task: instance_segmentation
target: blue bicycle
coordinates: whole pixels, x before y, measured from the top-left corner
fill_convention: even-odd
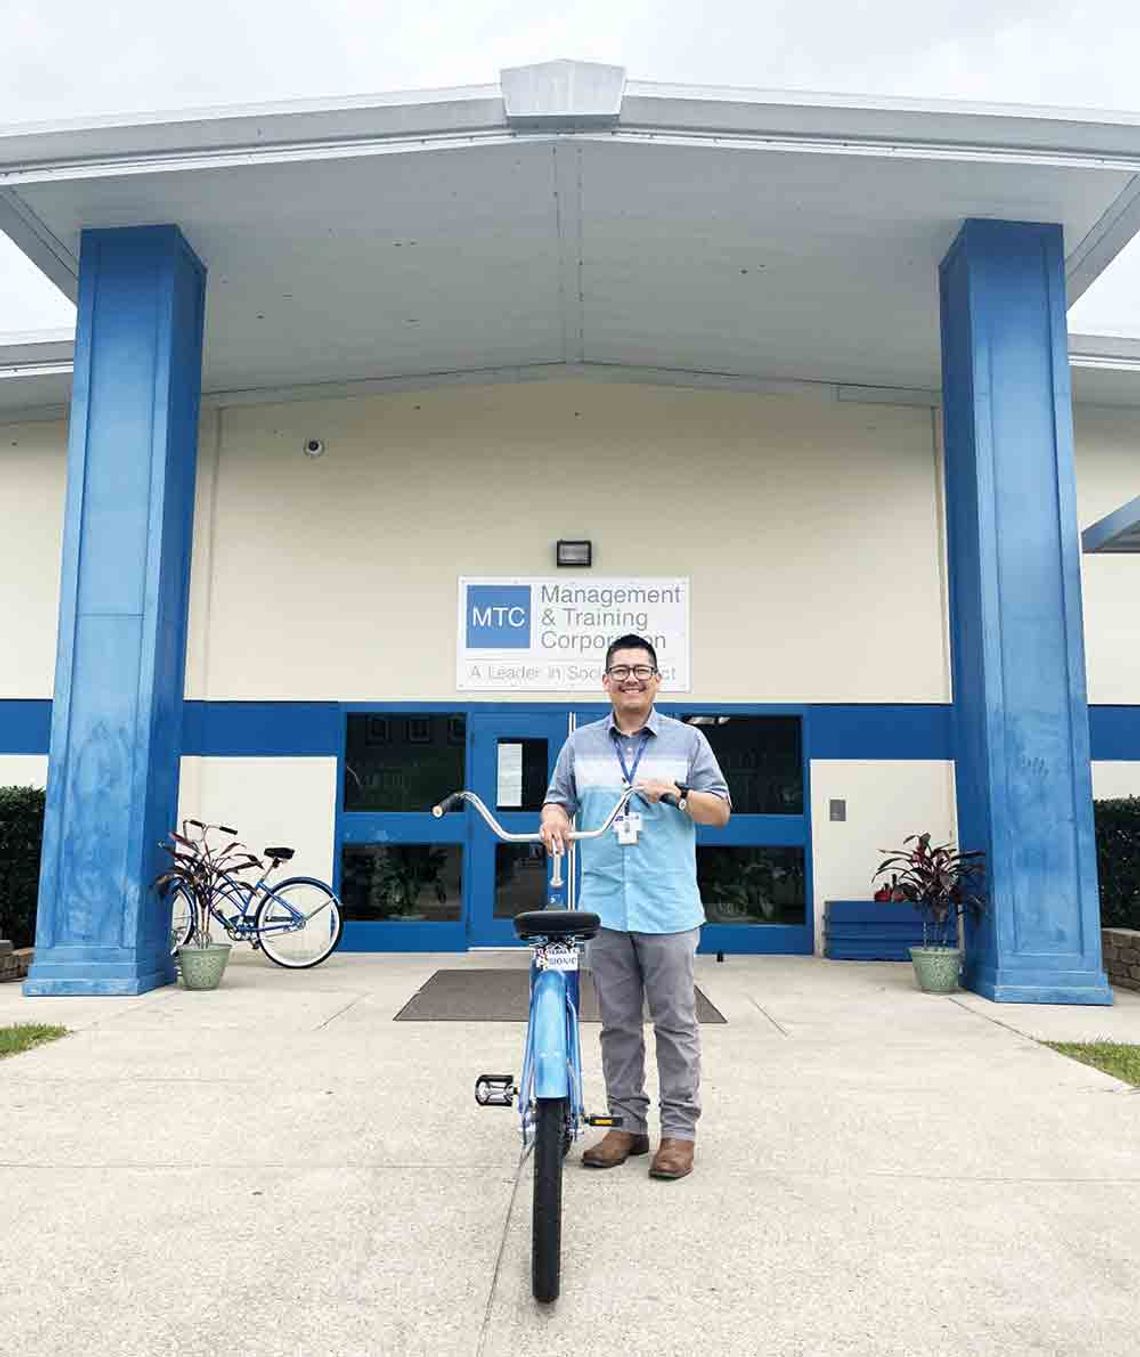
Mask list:
[[[511,1106],[517,1097],[524,1154],[534,1151],[532,1229],[532,1290],[537,1301],[553,1302],[559,1294],[561,1263],[562,1161],[585,1126],[608,1127],[620,1125],[620,1118],[587,1115],[584,1108],[579,1023],[579,970],[582,945],[600,928],[600,918],[594,913],[567,909],[561,855],[554,855],[547,908],[520,914],[513,920],[517,936],[531,945],[530,1002],[520,1081],[512,1075],[479,1075],[474,1094],[480,1106]],[[465,790],[451,794],[431,810],[437,819],[464,802],[471,804],[497,837],[506,842],[541,843],[540,834],[511,834],[501,826],[476,794]],[[604,823],[595,830],[570,832],[569,840],[595,839],[606,833],[636,793],[631,787],[620,797]]]
[[[246,941],[276,964],[288,969],[307,969],[322,963],[340,943],[343,925],[338,897],[326,883],[312,877],[292,877],[270,884],[268,878],[281,864],[291,860],[295,852],[287,846],[266,847],[263,862],[240,844],[230,843],[225,851],[231,853],[212,874],[214,885],[208,901],[209,917],[221,925],[232,942]],[[170,887],[171,921],[171,955],[176,955],[179,947],[189,943],[195,932],[194,898],[185,884],[176,880]],[[209,825],[189,818],[182,823],[181,843],[189,854],[201,860],[218,857],[209,836],[216,832],[235,839],[237,831],[226,825]],[[255,880],[244,879],[237,873],[253,867],[261,873]]]

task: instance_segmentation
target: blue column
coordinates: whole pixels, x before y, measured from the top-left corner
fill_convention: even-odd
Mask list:
[[[59,634],[35,958],[24,988],[27,994],[135,994],[173,980],[167,925],[150,886],[163,858],[155,846],[176,816],[206,271],[175,226],[85,231],[82,237],[78,318],[70,425]]]
[[[987,852],[989,909],[981,922],[967,928],[966,983],[985,997],[1008,1002],[1106,1004],[1112,1001],[1101,958],[1082,624],[1062,232],[1059,226],[969,219],[941,265],[943,389],[959,842]]]

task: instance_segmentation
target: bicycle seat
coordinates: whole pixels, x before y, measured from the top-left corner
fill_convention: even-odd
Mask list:
[[[600,918],[596,913],[574,910],[561,910],[549,909],[521,913],[514,918],[515,931],[520,939],[530,939],[540,937],[564,939],[572,936],[584,939],[593,938],[600,926]]]
[[[287,847],[267,847],[264,851],[264,856],[276,862],[285,862],[290,860],[294,855],[294,850]]]

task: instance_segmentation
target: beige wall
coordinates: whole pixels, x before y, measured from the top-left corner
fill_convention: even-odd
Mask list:
[[[66,431],[61,421],[0,425],[0,699],[50,697],[53,689],[59,597],[66,458]]]
[[[824,902],[830,899],[869,899],[873,891],[872,876],[887,850],[901,845],[904,836],[928,831],[939,840],[956,838],[954,767],[949,761],[813,760],[811,764],[811,793],[813,888],[817,951],[822,949]],[[831,799],[846,801],[846,821],[833,823],[828,818]]]
[[[249,757],[184,757],[181,766],[179,817],[191,816],[209,823],[225,823],[238,829],[240,839],[258,855],[268,844],[294,847],[295,855],[283,875],[309,875],[331,880],[336,796],[336,762],[334,758]]]
[[[448,700],[454,696],[457,577],[551,575],[553,543],[560,536],[590,536],[599,575],[691,576],[694,697],[705,700],[938,702],[948,700],[939,519],[931,411],[917,407],[841,404],[814,397],[769,396],[576,382],[456,388],[350,400],[229,408],[222,413],[215,467],[204,476],[195,546],[189,697],[213,699]],[[301,453],[305,438],[321,437],[328,451],[316,461]]]
[[[451,698],[454,666],[455,581],[458,574],[551,574],[550,545],[558,535],[589,534],[597,544],[598,572],[692,575],[695,696],[705,699],[948,701],[944,640],[935,615],[944,608],[938,507],[928,411],[810,399],[577,383],[534,383],[202,412],[187,695],[212,698]],[[66,424],[34,421],[0,426],[0,612],[6,643],[0,646],[0,698],[46,698],[53,686],[66,456]],[[1082,558],[1089,700],[1100,703],[1140,703],[1140,562],[1129,556]],[[1079,523],[1082,528],[1140,493],[1140,411],[1076,408]],[[630,506],[617,491],[645,467],[655,475],[643,519],[629,528]],[[323,436],[329,452],[317,462],[302,457],[302,439]],[[738,663],[740,631],[750,644],[750,662]],[[910,643],[891,647],[900,626]]]
[[[46,755],[18,755],[0,754],[0,786],[27,786],[45,788],[47,779],[48,759]]]
[[[1089,701],[1104,704],[1140,704],[1140,555],[1082,555],[1083,597]],[[1140,495],[1140,411],[1079,407],[1075,412],[1079,525],[1083,529]]]
[[[1140,797],[1140,762],[1132,761],[1093,761],[1092,767],[1093,798],[1100,799],[1131,797]]]

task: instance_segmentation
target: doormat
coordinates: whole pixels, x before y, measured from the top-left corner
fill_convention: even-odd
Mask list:
[[[529,971],[522,969],[453,969],[436,971],[395,1017],[396,1021],[526,1022],[529,1008]],[[593,1023],[601,1022],[591,973],[581,971],[580,1021]],[[723,1024],[727,1021],[698,987],[696,991],[698,1022],[706,1024]],[[650,1020],[646,1011],[645,1022]]]

